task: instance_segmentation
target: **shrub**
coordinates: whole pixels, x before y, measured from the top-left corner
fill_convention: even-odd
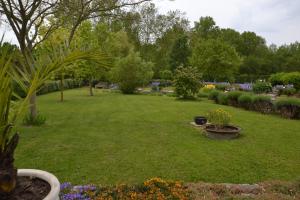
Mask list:
[[[218,97],[217,98],[217,103],[221,104],[222,105],[228,105],[228,95],[224,93],[219,93]]]
[[[205,85],[204,88],[212,90],[212,89],[216,89],[216,86],[212,84],[207,84],[209,85]]]
[[[285,74],[286,73],[278,73],[271,75],[269,79],[269,81],[272,85],[273,86],[280,85],[284,85],[284,81],[283,78]]]
[[[210,93],[204,92],[200,90],[197,95],[198,98],[208,98],[209,94]]]
[[[228,97],[228,105],[237,107],[239,105],[238,103],[238,99],[243,93],[244,92],[236,91],[231,91],[233,92],[229,92],[227,93]]]
[[[131,52],[130,52],[128,56],[120,59],[117,61],[116,66],[111,72],[112,74],[112,81],[114,81],[118,84],[121,91],[126,94],[133,94],[138,86],[142,86],[148,84],[152,78],[153,76],[153,72],[152,68],[154,64],[150,62],[146,62],[140,57],[139,53]]]
[[[207,118],[209,122],[218,127],[221,128],[229,124],[231,120],[231,115],[227,112],[222,109],[219,109],[211,111],[207,114]]]
[[[257,81],[253,86],[253,90],[254,92],[259,94],[263,93],[267,93],[272,92],[272,85],[270,83],[262,81]]]
[[[220,92],[216,90],[213,90],[209,93],[208,98],[208,99],[212,100],[216,102],[217,102],[218,98],[218,96]]]
[[[216,89],[206,88],[208,87],[202,87],[200,90],[201,92],[208,93],[212,92],[212,91]]]
[[[175,90],[177,97],[185,99],[195,98],[195,96],[198,92],[201,84],[200,82],[201,76],[198,72],[196,68],[190,67],[179,67],[176,71],[174,82]]]
[[[40,126],[44,124],[45,124],[46,120],[46,117],[39,114],[35,117],[33,117],[29,114],[28,114],[24,117],[23,122],[23,124],[27,126]]]
[[[228,88],[228,85],[224,84],[217,84],[215,87],[217,90],[224,91]]]
[[[164,80],[173,80],[173,75],[172,71],[168,70],[164,70],[160,72],[160,78]]]
[[[267,96],[263,96],[257,95],[252,98],[252,107],[254,110],[265,114],[270,113],[273,111],[273,105],[271,99],[271,97]]]
[[[291,96],[295,94],[296,94],[297,90],[294,88],[281,88],[283,89],[279,89],[279,95],[284,95]]]
[[[275,104],[276,106],[276,110],[279,111],[282,117],[292,119],[299,119],[300,117],[300,99],[294,98],[287,98],[283,99],[279,99]]]
[[[251,109],[252,101],[252,95],[248,94],[242,94],[242,95],[238,97],[238,102],[239,106],[247,110],[250,110]]]
[[[300,90],[300,72],[291,72],[289,73],[279,73],[271,75],[271,77],[269,79],[272,85],[285,85],[292,84],[296,90]]]
[[[300,90],[300,72],[290,72],[292,73],[288,73],[283,76],[284,85],[285,84],[292,84],[296,90]]]

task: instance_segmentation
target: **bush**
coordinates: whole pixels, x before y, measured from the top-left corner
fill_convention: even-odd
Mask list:
[[[221,104],[222,105],[228,105],[228,95],[224,93],[219,93],[218,97],[217,98],[217,103]]]
[[[294,88],[282,88],[284,89],[279,89],[279,95],[284,95],[291,96],[297,93],[297,90]]]
[[[296,90],[300,90],[300,72],[290,72],[292,73],[288,73],[283,76],[283,80],[285,85],[290,84],[292,84]]]
[[[207,118],[209,122],[218,127],[221,128],[229,124],[231,120],[231,115],[227,112],[222,109],[216,109],[218,110],[211,111],[207,114]]]
[[[272,85],[273,86],[280,85],[284,85],[284,81],[283,78],[286,73],[277,73],[272,75],[271,75],[269,79],[269,81]]]
[[[263,93],[267,93],[272,92],[272,85],[270,83],[262,81],[257,81],[253,86],[253,92],[260,94]]]
[[[300,117],[300,99],[294,98],[286,98],[284,99],[279,99],[276,103],[276,110],[280,113],[282,117],[292,119],[299,119]]]
[[[252,95],[248,94],[242,94],[242,95],[238,97],[238,102],[239,106],[247,110],[250,110],[251,109],[252,101]]]
[[[272,85],[285,85],[292,84],[296,90],[300,90],[300,72],[292,72],[290,73],[279,73],[271,75],[271,77],[269,79]]]
[[[217,104],[218,97],[220,92],[216,90],[211,90],[211,91],[208,96],[208,99],[211,100],[215,101]]]
[[[238,99],[243,93],[244,92],[236,91],[231,91],[233,92],[229,92],[227,93],[228,97],[228,105],[238,107],[239,103],[238,105]]]
[[[117,61],[116,66],[111,72],[112,76],[111,77],[112,81],[118,83],[120,89],[123,93],[128,94],[133,94],[135,91],[137,87],[145,85],[149,83],[153,76],[153,72],[152,68],[154,64],[150,62],[146,62],[140,57],[139,53],[131,52],[130,52],[128,56],[120,59]]]
[[[200,88],[201,84],[200,82],[201,76],[198,72],[196,68],[190,67],[179,67],[176,71],[174,82],[175,90],[177,97],[185,99],[195,98],[195,96],[198,92]]]
[[[204,92],[200,90],[197,95],[198,98],[208,98],[209,94],[210,93]]]
[[[256,111],[266,114],[271,113],[273,110],[273,105],[270,97],[268,96],[261,96],[257,95],[252,98],[252,108]]]
[[[23,124],[27,126],[40,126],[44,124],[45,124],[46,120],[46,117],[39,114],[34,118],[29,114],[27,114],[23,120]]]
[[[215,87],[216,89],[221,91],[225,91],[229,86],[225,84],[217,84]]]
[[[173,80],[173,75],[172,71],[168,70],[164,70],[160,72],[160,78],[164,80]]]

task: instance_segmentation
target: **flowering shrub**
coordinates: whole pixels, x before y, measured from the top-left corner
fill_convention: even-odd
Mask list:
[[[257,81],[253,86],[253,92],[259,94],[263,93],[267,93],[272,92],[272,85],[270,83],[262,81]]]
[[[212,89],[211,90],[216,88],[216,86],[212,84],[207,84],[209,85],[205,85],[204,88],[208,89]]]
[[[201,83],[200,84],[201,75],[202,74],[198,73],[197,69],[192,67],[179,67],[176,71],[174,82],[175,90],[176,95],[180,98],[187,99],[193,99],[200,89]]]
[[[181,200],[185,200],[189,199],[189,194],[186,187],[183,186],[181,182],[175,181],[166,181],[162,179],[158,178],[154,178],[144,182],[143,184],[134,186],[123,185],[119,185],[114,187],[96,187],[91,185],[85,186],[73,186],[69,183],[65,183],[61,185],[61,194],[60,196],[61,200],[112,200],[116,199],[125,200],[137,200],[141,199],[154,200],[171,200],[176,199]]]
[[[230,123],[232,116],[227,112],[222,109],[219,109],[211,111],[207,114],[208,121],[219,128],[222,128]]]

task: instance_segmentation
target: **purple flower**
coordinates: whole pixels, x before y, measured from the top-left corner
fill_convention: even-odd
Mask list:
[[[61,183],[60,190],[70,189],[72,185],[70,184],[72,183],[67,182],[62,184]]]
[[[96,187],[91,185],[87,185],[85,186],[75,186],[73,187],[73,191],[79,192],[82,193],[88,191],[95,191],[96,189]]]
[[[71,194],[65,194],[62,196],[62,200],[90,200],[90,198],[85,196],[85,195],[80,194],[76,193],[72,194],[74,193],[69,193]]]

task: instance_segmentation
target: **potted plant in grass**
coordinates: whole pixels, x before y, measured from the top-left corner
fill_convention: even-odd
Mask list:
[[[31,200],[39,199],[50,200],[55,200],[59,199],[59,193],[60,185],[56,177],[49,173],[43,171],[26,169],[18,171],[14,165],[14,152],[18,144],[20,134],[12,132],[18,118],[24,114],[28,108],[31,95],[35,93],[42,85],[45,81],[49,79],[52,74],[63,66],[74,63],[77,60],[88,60],[101,61],[101,54],[88,52],[73,52],[63,56],[53,56],[49,55],[42,57],[42,56],[33,61],[35,65],[14,66],[16,62],[12,62],[12,57],[7,48],[3,47],[0,53],[0,200],[7,200],[14,199]],[[14,95],[12,85],[13,81],[21,88],[25,91],[25,98],[20,98],[16,101],[12,101]],[[18,64],[23,63],[20,60]]]
[[[209,138],[216,139],[232,139],[237,138],[240,134],[241,128],[240,128],[236,126],[230,125],[231,117],[231,115],[227,112],[221,109],[211,111],[207,114],[207,118],[210,123],[211,124],[206,125],[205,128],[206,134]]]

